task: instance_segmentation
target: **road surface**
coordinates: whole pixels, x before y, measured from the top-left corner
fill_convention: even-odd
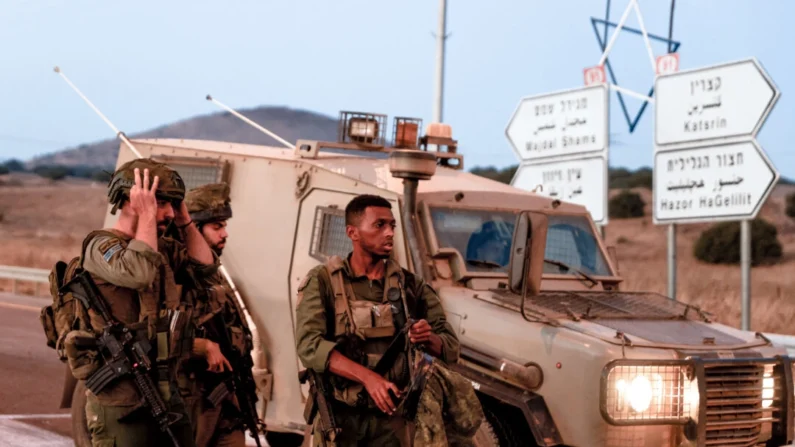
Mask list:
[[[0,293],[0,447],[72,447],[70,409],[59,409],[67,365],[58,360],[55,351],[47,346],[39,318],[40,309],[50,303],[50,299]],[[248,439],[248,445],[255,445],[252,439]]]

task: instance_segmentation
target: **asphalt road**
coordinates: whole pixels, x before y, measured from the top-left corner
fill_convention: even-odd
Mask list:
[[[66,365],[59,361],[54,350],[46,346],[45,339],[39,320],[40,309],[48,303],[48,299],[0,294],[0,447],[13,446],[71,446],[71,422],[68,409],[59,409],[66,369]]]
[[[67,366],[59,360],[54,350],[47,346],[39,319],[40,309],[49,303],[49,299],[0,293],[0,447],[72,447],[70,409],[59,409]],[[247,445],[255,445],[252,439],[247,436]],[[261,438],[264,447],[268,444]]]

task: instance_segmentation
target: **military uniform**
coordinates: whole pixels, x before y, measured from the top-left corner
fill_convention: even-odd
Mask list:
[[[218,386],[226,386],[218,381],[218,374],[206,372],[206,362],[189,360],[181,365],[178,379],[181,393],[187,403],[192,422],[197,447],[217,446],[234,447],[241,447],[245,445],[244,426],[238,401],[233,393],[214,407],[206,397]],[[250,355],[251,346],[247,324],[239,308],[231,287],[220,272],[199,282],[200,287],[185,291],[186,298],[194,307],[194,320],[201,334],[204,325],[213,318],[222,321],[231,343],[242,355]],[[199,227],[213,221],[225,220],[232,217],[229,196],[229,187],[225,184],[209,184],[189,191],[185,200],[190,216]],[[204,337],[217,342],[214,335],[207,333]]]
[[[336,415],[336,422],[342,430],[335,440],[338,446],[372,445],[385,446],[401,446],[401,434],[406,436],[405,421],[398,417],[390,417],[377,408],[371,398],[362,399],[367,393],[361,385],[327,372],[328,360],[332,350],[337,349],[348,358],[372,369],[386,350],[395,333],[391,312],[386,297],[388,289],[396,287],[403,291],[404,304],[411,318],[427,320],[435,334],[439,336],[442,343],[441,362],[455,363],[459,355],[459,343],[451,326],[447,321],[441,304],[433,289],[393,260],[386,260],[384,280],[371,280],[364,276],[355,276],[348,261],[334,257],[327,265],[317,266],[309,272],[299,287],[296,320],[297,353],[304,366],[327,376],[332,386],[334,396],[330,402]],[[385,377],[402,389],[410,382],[408,354],[400,356]],[[314,441],[315,445],[322,445],[316,419]],[[332,281],[340,281],[335,288]],[[407,438],[402,436],[404,445]]]
[[[182,447],[193,446],[189,419],[176,387],[176,366],[180,357],[189,354],[193,339],[188,327],[178,335],[169,326],[176,311],[187,311],[181,304],[181,286],[216,272],[217,264],[203,265],[190,258],[184,245],[170,238],[159,237],[157,252],[146,244],[113,228],[91,232],[84,240],[81,265],[90,275],[110,309],[112,316],[130,330],[145,334],[153,348],[148,353],[155,371],[151,377],[171,414],[180,418],[169,427]],[[158,426],[146,408],[141,408],[142,398],[130,376],[112,382],[96,395],[87,390],[86,417],[93,445],[97,447],[114,446],[173,445],[171,440]],[[180,200],[185,188],[175,171],[150,160],[138,160],[121,167],[113,177],[110,195],[115,210],[127,198],[120,190],[119,183],[126,184],[128,195],[133,168],[149,169],[153,177],[157,175],[161,177],[158,199]],[[101,359],[90,351],[79,356],[70,355],[69,364],[77,379],[88,379],[101,365]],[[92,309],[89,313],[90,328],[96,333],[101,331],[105,323]]]

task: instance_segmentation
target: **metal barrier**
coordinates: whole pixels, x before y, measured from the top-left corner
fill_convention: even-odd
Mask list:
[[[12,288],[12,293],[17,294],[19,293],[19,282],[31,282],[35,284],[35,294],[39,295],[39,284],[43,283],[48,284],[50,270],[24,267],[0,265],[0,279],[7,279],[11,280]]]

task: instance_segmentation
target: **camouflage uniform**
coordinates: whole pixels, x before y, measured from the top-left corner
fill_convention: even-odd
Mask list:
[[[116,230],[108,229],[90,233],[84,241],[82,267],[90,274],[109,306],[114,317],[133,331],[146,331],[152,347],[150,354],[153,365],[158,365],[152,378],[170,411],[182,417],[170,427],[182,447],[193,446],[189,420],[176,386],[176,366],[182,353],[169,352],[170,334],[166,317],[168,311],[185,310],[180,301],[182,285],[215,272],[217,264],[203,265],[188,257],[186,246],[172,239],[163,237],[158,239],[158,251],[153,250],[150,246]],[[160,430],[146,409],[138,409],[141,398],[131,378],[125,378],[109,385],[97,395],[87,391],[86,415],[93,445],[97,447],[116,446],[171,445],[171,439]],[[148,159],[128,163],[119,168],[111,180],[109,196],[114,211],[128,199],[129,188],[132,184],[134,168],[149,169],[151,177],[160,176],[157,198],[163,200],[180,201],[184,194],[184,185],[178,174],[166,166]],[[69,364],[76,378],[85,379],[98,367],[101,359],[93,354],[83,352],[81,356],[70,355]],[[90,311],[90,326],[98,332],[104,325],[100,317]],[[189,346],[193,343],[190,335],[181,345]],[[74,354],[75,350],[67,347],[67,351]]]
[[[204,397],[211,393],[218,382],[213,380],[217,374],[205,371],[207,366],[205,362],[189,360],[181,366],[178,378],[181,393],[187,404],[193,425],[197,447],[217,446],[240,447],[245,445],[244,425],[240,416],[240,408],[234,394],[230,394],[218,407],[213,407]],[[233,345],[246,355],[250,355],[251,347],[246,337],[248,330],[246,322],[238,306],[231,288],[220,272],[200,282],[201,287],[186,291],[186,299],[194,305],[193,313],[197,327],[201,327],[210,318],[220,313]],[[225,184],[209,184],[192,190],[187,193],[185,201],[192,220],[196,223],[198,228],[210,222],[227,220],[232,217],[229,195],[229,187]],[[211,334],[205,337],[217,342]]]
[[[333,387],[334,395],[330,401],[336,416],[336,423],[342,429],[336,440],[337,446],[375,445],[380,446],[396,446],[408,444],[409,428],[402,418],[390,417],[377,408],[368,396],[366,405],[356,401],[356,396],[365,392],[361,386],[327,372],[328,360],[332,350],[337,349],[344,355],[371,369],[386,349],[391,337],[371,337],[363,333],[370,328],[376,333],[381,327],[357,329],[356,340],[363,340],[360,348],[351,348],[350,338],[343,337],[346,328],[350,328],[349,310],[339,304],[332,281],[341,276],[345,289],[350,291],[349,306],[377,306],[386,302],[385,291],[396,284],[404,290],[409,314],[412,318],[427,320],[435,334],[442,339],[441,361],[448,363],[456,362],[459,355],[459,343],[451,326],[446,320],[443,308],[434,290],[428,285],[392,260],[387,261],[384,280],[371,280],[364,276],[355,277],[348,261],[335,258],[326,266],[321,265],[311,270],[299,286],[296,322],[297,353],[303,365],[327,376]],[[395,366],[386,374],[386,378],[402,389],[409,383],[408,359],[404,356],[395,362]],[[314,438],[315,445],[323,445],[316,427]],[[426,311],[417,312],[421,300],[427,304]],[[360,319],[353,313],[353,320]]]

